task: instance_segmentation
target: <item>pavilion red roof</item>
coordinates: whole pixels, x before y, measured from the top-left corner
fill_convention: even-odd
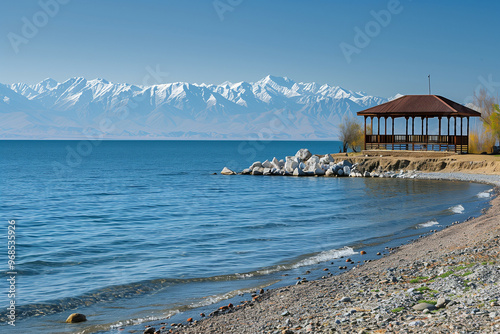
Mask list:
[[[448,99],[438,95],[405,95],[389,102],[358,112],[357,115],[362,116],[389,117],[419,117],[423,116],[428,117],[449,117],[478,117],[482,116],[479,112]]]

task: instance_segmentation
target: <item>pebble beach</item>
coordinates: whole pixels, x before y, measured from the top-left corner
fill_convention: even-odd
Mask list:
[[[419,173],[416,178],[456,180],[487,183],[496,186],[491,195],[491,206],[480,217],[457,223],[405,245],[387,250],[376,260],[359,265],[337,276],[324,276],[320,279],[303,277],[300,284],[266,291],[258,291],[252,300],[243,301],[238,305],[229,305],[218,310],[202,320],[186,322],[160,329],[146,328],[145,332],[206,333],[274,333],[279,334],[308,333],[500,333],[500,264],[499,260],[500,240],[500,200],[497,196],[500,184],[500,175],[472,174],[457,172],[435,173]]]

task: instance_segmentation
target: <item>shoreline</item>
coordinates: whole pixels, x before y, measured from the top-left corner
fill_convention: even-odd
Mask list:
[[[500,188],[500,175],[438,172],[434,173],[418,172],[417,179],[434,179],[486,183],[495,186],[489,208],[480,216],[446,228],[393,249],[390,254],[337,275],[296,285],[270,290],[258,296],[252,301],[227,310],[221,314],[177,328],[171,328],[174,333],[333,333],[395,333],[410,330],[414,333],[466,331],[500,331],[500,309],[497,302],[500,298],[500,290],[495,288],[500,281],[500,272],[497,263],[500,236]],[[414,310],[413,306],[424,300],[432,303],[424,310]],[[477,300],[478,291],[484,294],[481,300]],[[435,309],[434,303],[438,303],[439,308]]]

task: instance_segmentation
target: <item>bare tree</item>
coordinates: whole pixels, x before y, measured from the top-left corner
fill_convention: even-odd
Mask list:
[[[484,88],[481,88],[478,93],[474,92],[474,99],[473,103],[481,114],[481,119],[485,130],[491,134],[495,139],[500,141],[500,112],[498,109],[498,98],[490,96]]]
[[[362,130],[361,125],[356,118],[352,117],[344,117],[343,121],[339,126],[339,139],[343,144],[343,152],[345,153],[349,148],[356,152],[360,149],[364,141],[364,135]]]

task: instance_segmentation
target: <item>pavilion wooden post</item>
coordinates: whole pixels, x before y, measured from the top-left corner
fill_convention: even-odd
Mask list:
[[[392,150],[394,150],[395,144],[395,139],[394,124],[394,117],[392,117]]]
[[[457,135],[456,120],[456,116],[454,116],[454,150],[456,154],[457,151]]]
[[[380,118],[378,115],[377,119],[378,117],[378,127],[377,131],[378,129],[377,142],[377,149],[381,148],[379,147],[380,143]]]
[[[414,123],[415,117],[412,116],[412,141],[411,139],[412,145],[412,149],[414,152],[414,140],[415,142],[414,135]]]
[[[424,142],[425,144],[424,137],[425,136],[424,129],[424,118],[425,117],[421,116],[421,124],[422,122],[421,127],[421,150],[423,147]]]
[[[384,143],[385,141],[384,145],[384,149],[387,149],[387,116],[385,116],[384,119]]]
[[[405,147],[407,151],[408,149],[408,121],[409,117],[407,115],[405,118],[406,123],[406,127],[405,142]]]
[[[448,116],[447,117],[448,121],[448,125],[447,136],[448,137],[447,144],[447,151],[449,151],[450,139],[451,138],[450,133],[450,118],[452,117]]]
[[[426,150],[429,150],[429,133],[428,129],[429,131],[428,122],[428,117],[426,117],[426,141],[427,145],[426,146]]]
[[[461,123],[460,124],[460,153],[464,152],[463,151],[463,118],[464,117],[460,116]]]
[[[364,150],[366,150],[367,144],[367,126],[366,122],[367,120],[367,116],[364,116],[364,138],[365,136],[364,141]]]
[[[441,116],[438,117],[439,125],[438,141],[439,145],[439,151],[441,151],[441,141],[442,143],[441,138]]]
[[[467,155],[469,152],[469,116],[467,116]]]

